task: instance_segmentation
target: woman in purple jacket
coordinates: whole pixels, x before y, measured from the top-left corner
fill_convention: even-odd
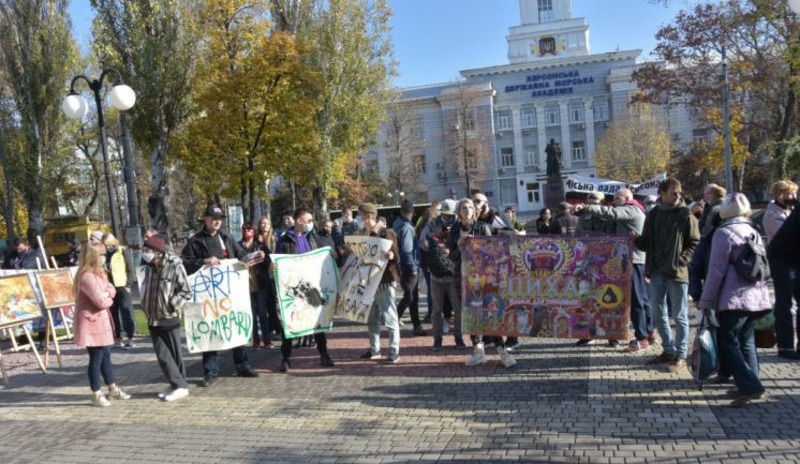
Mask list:
[[[706,279],[698,307],[702,309],[715,309],[719,324],[718,339],[720,355],[732,373],[737,388],[728,393],[734,398],[730,406],[740,407],[755,399],[765,398],[765,389],[760,381],[754,331],[755,322],[770,312],[772,306],[770,301],[766,281],[752,283],[740,277],[732,263],[732,257],[746,241],[746,237],[752,237],[757,243],[761,243],[761,237],[749,220],[751,211],[749,202],[743,193],[733,193],[723,204],[719,212],[721,223],[713,235]]]

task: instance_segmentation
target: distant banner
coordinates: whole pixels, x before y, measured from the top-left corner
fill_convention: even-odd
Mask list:
[[[249,270],[244,264],[234,260],[225,260],[216,266],[207,266],[187,277],[193,294],[193,300],[186,305],[184,320],[188,350],[193,353],[228,349],[245,345],[251,341],[252,333],[252,315],[249,285]]]
[[[580,339],[627,339],[630,313],[631,270],[632,244],[627,237],[597,236],[580,238],[548,236],[499,236],[467,238],[460,245],[462,256],[462,331],[472,334],[546,337]]]
[[[575,175],[567,177],[565,184],[565,193],[569,193],[573,192],[580,193],[588,193],[596,191],[609,195],[613,195],[617,191],[622,188],[628,188],[637,196],[657,195],[657,189],[660,182],[666,179],[666,174],[662,173],[646,181],[639,184],[631,184],[623,182],[592,177],[579,176]]]
[[[346,236],[345,241],[352,251],[341,270],[341,280],[335,316],[360,323],[366,323],[374,297],[388,262],[385,258],[385,253],[391,249],[391,241],[377,237],[357,236]]]
[[[275,278],[280,315],[285,337],[289,338],[331,330],[339,282],[339,275],[337,265],[330,252],[330,247],[324,247],[304,254],[296,255],[271,255],[275,268]]]

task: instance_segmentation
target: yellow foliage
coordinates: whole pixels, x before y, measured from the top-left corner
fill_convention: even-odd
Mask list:
[[[705,113],[705,119],[717,135],[710,140],[696,143],[696,151],[700,153],[699,169],[707,169],[710,173],[724,171],[725,163],[722,112],[720,108],[710,108]],[[743,114],[740,107],[733,106],[730,113],[730,130],[732,167],[741,167],[751,156],[747,146],[740,141],[739,136],[744,133]]]
[[[595,160],[598,176],[611,179],[636,183],[646,180],[666,170],[672,151],[671,139],[663,121],[651,111],[649,105],[641,104],[631,109],[631,116],[626,120],[612,122],[595,149]]]

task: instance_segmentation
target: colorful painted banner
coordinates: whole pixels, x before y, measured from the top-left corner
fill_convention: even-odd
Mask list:
[[[285,255],[277,254],[271,256],[275,269],[275,278],[279,308],[285,339],[331,330],[339,281],[339,275],[337,265],[330,252],[330,247],[324,247],[301,255]]]
[[[366,323],[374,297],[388,262],[384,255],[391,249],[391,241],[377,237],[357,236],[347,236],[344,241],[352,251],[341,270],[341,281],[337,300],[335,316],[360,323]]]
[[[43,301],[45,308],[57,308],[74,304],[75,298],[73,291],[73,279],[72,274],[68,268],[57,269],[44,271],[39,271],[35,273]]]
[[[193,300],[186,305],[184,320],[188,350],[193,353],[229,349],[250,343],[252,336],[252,315],[249,285],[249,271],[246,265],[235,260],[225,260],[216,266],[205,266],[187,278],[193,293]]]
[[[15,275],[0,277],[0,327],[17,325],[40,317],[42,313],[41,307],[37,298],[34,285],[28,272]]]
[[[585,338],[626,340],[629,334],[632,243],[627,237],[615,236],[570,237],[566,236],[499,236],[468,238],[461,242],[462,264],[462,329],[464,333],[509,336],[530,336],[581,339]]]

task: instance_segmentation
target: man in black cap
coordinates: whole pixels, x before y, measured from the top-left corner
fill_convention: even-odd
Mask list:
[[[218,206],[211,205],[206,209],[203,229],[188,240],[182,251],[181,256],[187,274],[193,274],[205,265],[214,266],[219,264],[221,259],[243,259],[247,253],[233,238],[221,230],[222,220],[225,216],[223,210]],[[217,351],[203,352],[204,379],[200,386],[209,387],[215,383],[219,374],[219,361]],[[238,376],[245,377],[257,377],[258,375],[249,365],[245,347],[241,346],[231,349]]]

